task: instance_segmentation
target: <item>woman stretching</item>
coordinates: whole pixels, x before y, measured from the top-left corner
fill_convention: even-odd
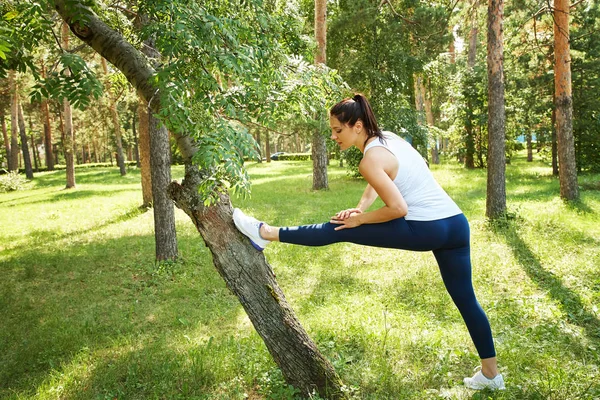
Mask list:
[[[276,241],[307,246],[320,246],[341,242],[349,242],[362,245],[416,251],[432,251],[438,263],[444,284],[466,323],[470,335],[481,359],[481,369],[472,376],[464,379],[464,384],[470,389],[504,389],[503,377],[497,370],[496,355],[490,325],[486,316],[475,296],[471,280],[470,237],[468,221],[459,208],[435,180],[422,157],[410,144],[392,133],[380,131],[370,105],[363,95],[357,94],[351,99],[346,99],[333,106],[330,113],[331,138],[336,141],[343,151],[354,145],[364,154],[358,170],[368,184],[356,208],[347,209],[339,212],[327,223],[294,227],[274,227],[246,215],[239,209],[234,210],[233,216],[236,227],[251,240],[254,247],[261,251],[272,241]],[[386,205],[376,210],[366,212],[378,195]]]

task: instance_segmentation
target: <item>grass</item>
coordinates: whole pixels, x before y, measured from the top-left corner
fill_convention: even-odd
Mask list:
[[[558,199],[558,182],[542,162],[527,163],[519,156],[507,168],[507,193],[510,218],[492,225],[485,220],[485,171],[468,171],[452,163],[432,167],[437,179],[459,204],[471,222],[474,282],[478,296],[492,323],[501,369],[507,383],[507,391],[475,393],[462,388],[462,377],[470,374],[478,359],[463,322],[444,289],[432,254],[374,249],[344,243],[316,249],[275,243],[264,250],[289,301],[318,347],[331,360],[356,399],[600,399],[600,313],[600,196],[598,175],[581,176],[581,202],[569,206]],[[153,261],[152,213],[137,209],[141,199],[139,171],[133,168],[122,178],[114,167],[77,170],[77,189],[64,191],[64,172],[40,173],[24,190],[0,195],[0,399],[294,399],[236,298],[230,294],[211,263],[210,254],[187,217],[178,209],[176,215],[181,261],[157,266]],[[268,164],[249,164],[254,193],[248,199],[231,199],[235,205],[278,226],[321,222],[340,209],[356,205],[365,183],[348,177],[336,164],[330,167],[330,192],[311,192],[311,165],[306,162],[276,162]],[[183,175],[182,167],[173,167],[176,179]]]

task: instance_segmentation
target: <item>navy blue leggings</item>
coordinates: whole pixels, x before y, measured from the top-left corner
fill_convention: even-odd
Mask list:
[[[470,246],[470,232],[468,222],[463,213],[449,218],[431,221],[415,221],[402,218],[379,224],[367,224],[352,228],[335,231],[336,225],[329,223],[283,228],[279,231],[280,242],[310,246],[321,246],[341,242],[347,242],[369,246],[417,251],[432,251],[438,263],[442,278],[446,288],[463,318],[480,357],[485,358],[496,357],[490,325],[485,313],[477,301],[472,284],[471,275]]]

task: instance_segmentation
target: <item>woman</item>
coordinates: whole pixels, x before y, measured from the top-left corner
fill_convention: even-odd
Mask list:
[[[496,355],[490,325],[475,296],[471,280],[470,239],[468,222],[461,210],[437,183],[420,154],[408,143],[392,133],[380,131],[370,105],[364,95],[358,94],[351,99],[345,99],[330,109],[331,138],[336,141],[343,151],[354,145],[364,154],[358,170],[368,183],[357,207],[338,212],[328,223],[295,227],[273,227],[243,214],[239,209],[235,209],[233,216],[236,227],[249,238],[254,246],[261,251],[272,241],[311,246],[320,246],[340,242],[348,242],[371,246],[418,251],[432,251],[438,263],[444,284],[462,316],[481,359],[481,369],[472,376],[464,379],[465,386],[472,389],[504,389],[503,377],[497,370]],[[373,211],[367,211],[378,195],[383,201],[385,206]]]

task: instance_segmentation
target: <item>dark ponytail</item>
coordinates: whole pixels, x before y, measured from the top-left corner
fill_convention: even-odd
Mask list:
[[[357,93],[354,97],[345,99],[333,106],[330,110],[330,115],[335,117],[343,124],[347,124],[352,128],[360,118],[366,131],[368,140],[373,137],[379,137],[380,139],[384,139],[382,131],[378,127],[377,122],[371,107],[368,101],[364,95]]]

